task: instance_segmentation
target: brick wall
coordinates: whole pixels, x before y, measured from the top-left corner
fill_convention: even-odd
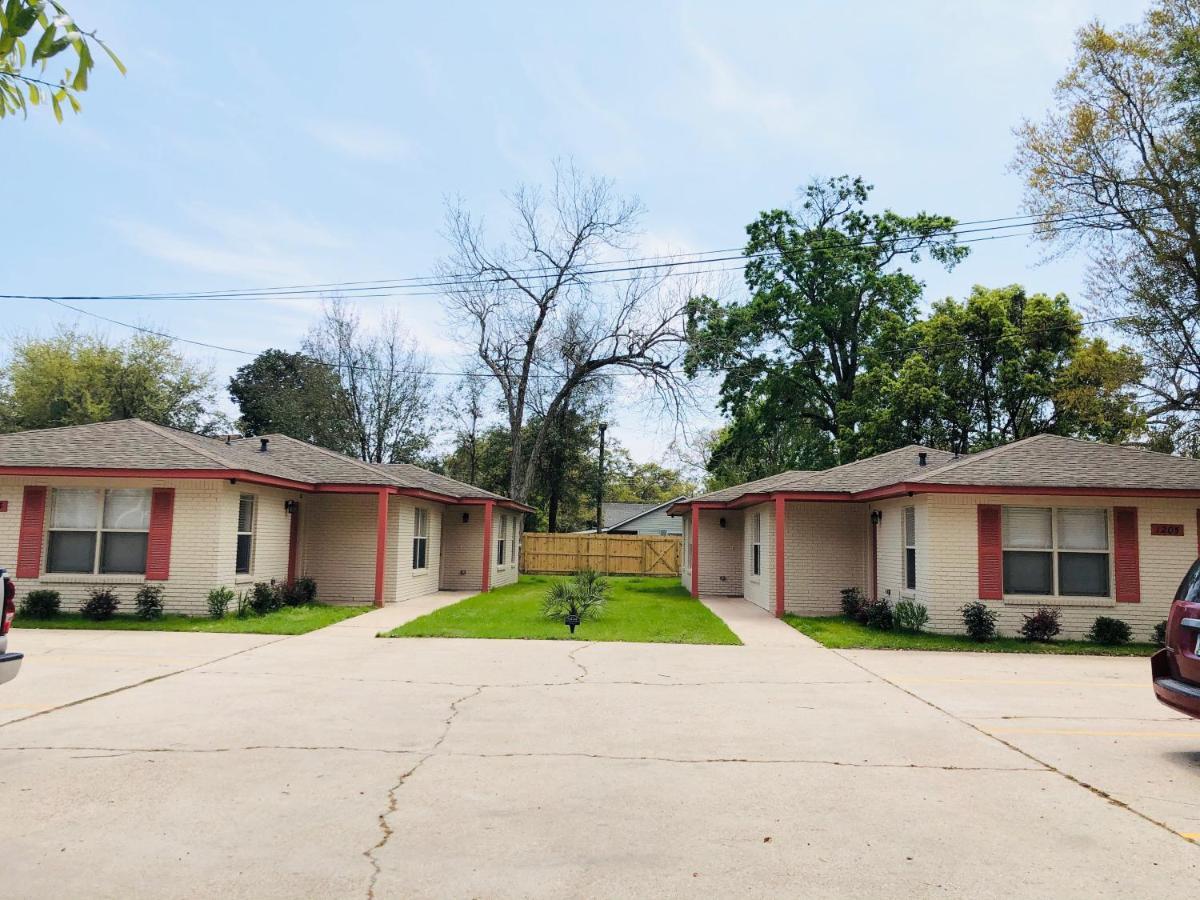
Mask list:
[[[699,514],[700,533],[699,588],[702,596],[743,596],[743,536],[744,518],[741,510],[702,510]],[[725,527],[720,526],[721,519],[725,520]]]
[[[840,610],[841,590],[847,587],[865,589],[867,564],[867,511],[861,503],[789,502],[786,506],[785,581],[785,610],[794,614],[815,616],[839,614]]]
[[[483,508],[476,506],[466,507],[448,507],[442,520],[441,558],[441,588],[449,590],[468,590],[477,591],[481,589],[482,558]],[[461,521],[464,513],[469,517],[467,523]]]

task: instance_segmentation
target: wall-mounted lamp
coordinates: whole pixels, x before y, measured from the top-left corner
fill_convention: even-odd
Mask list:
[[[465,524],[469,522],[469,518],[470,516],[469,512],[462,512],[462,522]]]
[[[881,523],[882,517],[882,512],[879,510],[873,510],[870,515],[870,520],[872,524],[877,526]]]
[[[295,499],[284,500],[285,513],[294,514],[298,512],[299,506],[299,501]]]
[[[721,528],[725,528],[727,523],[726,522],[726,518],[722,517],[719,520],[719,525]]]

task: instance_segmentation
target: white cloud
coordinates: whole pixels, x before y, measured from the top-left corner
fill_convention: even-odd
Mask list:
[[[410,141],[395,132],[369,124],[327,120],[308,122],[303,128],[309,136],[327,148],[352,159],[365,162],[394,163],[410,159],[414,153],[414,146]]]

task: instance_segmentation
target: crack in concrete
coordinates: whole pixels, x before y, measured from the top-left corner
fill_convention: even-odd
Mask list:
[[[423,755],[409,768],[401,773],[397,781],[388,791],[386,809],[378,816],[378,820],[381,836],[378,842],[363,853],[373,869],[367,887],[367,900],[374,900],[376,884],[383,871],[378,859],[378,853],[387,845],[394,833],[388,820],[398,809],[398,792],[412,775],[418,771],[428,759],[434,756],[449,734],[454,721],[459,713],[461,704],[480,695],[486,686],[481,684],[472,691],[451,702],[449,715],[445,718],[442,732],[427,752]]]
[[[1109,793],[1076,777],[980,726],[958,716],[946,709],[878,673],[841,651],[833,650],[832,652],[887,684],[953,720],[1002,745],[1099,798],[1193,845],[1200,841],[1183,835],[1165,823],[1152,817]]]
[[[240,752],[273,751],[366,753],[400,755],[415,755],[424,752],[418,748],[390,748],[360,747],[345,745],[282,745],[261,744],[238,746],[197,748],[177,747],[103,747],[99,746],[45,745],[41,746],[27,745],[0,748],[0,752],[52,751],[67,752],[93,752],[99,754],[125,755],[132,754],[219,754]],[[76,758],[102,758],[98,757],[75,757]]]
[[[583,650],[584,650],[594,645],[590,643],[585,643],[580,646],[575,648],[568,653],[568,657],[572,663],[580,669],[580,673],[573,679],[571,683],[578,684],[582,682],[582,680],[588,676],[589,672],[586,666],[579,662],[576,655]]]
[[[6,727],[55,712],[114,695],[181,674],[197,670],[263,647],[296,637],[298,635],[288,635],[253,645],[220,657],[168,672],[148,677],[139,681],[38,711],[30,714],[0,723],[0,728]]]

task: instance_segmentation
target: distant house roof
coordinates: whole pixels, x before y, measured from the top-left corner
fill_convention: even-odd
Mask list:
[[[280,434],[273,434],[229,440],[204,436],[135,419],[126,419],[82,425],[0,434],[0,473],[31,470],[44,474],[105,471],[129,474],[174,474],[184,477],[250,477],[306,489],[317,489],[323,486],[367,486],[395,488],[403,492],[423,492],[451,500],[491,500],[528,510],[500,495],[410,465],[369,463]],[[268,441],[266,453],[260,449],[263,438]]]
[[[609,531],[629,524],[636,520],[656,511],[687,499],[685,495],[656,503],[641,503],[609,502],[603,503],[601,508],[602,530]]]
[[[1200,461],[1129,447],[1042,434],[974,454],[961,456],[916,444],[823,471],[791,471],[694,497],[673,506],[672,513],[682,512],[689,504],[741,505],[779,493],[821,495],[828,499],[867,500],[904,493],[959,491],[965,488],[1023,492],[1072,490],[1077,492],[1152,493],[1172,492],[1200,496]]]

